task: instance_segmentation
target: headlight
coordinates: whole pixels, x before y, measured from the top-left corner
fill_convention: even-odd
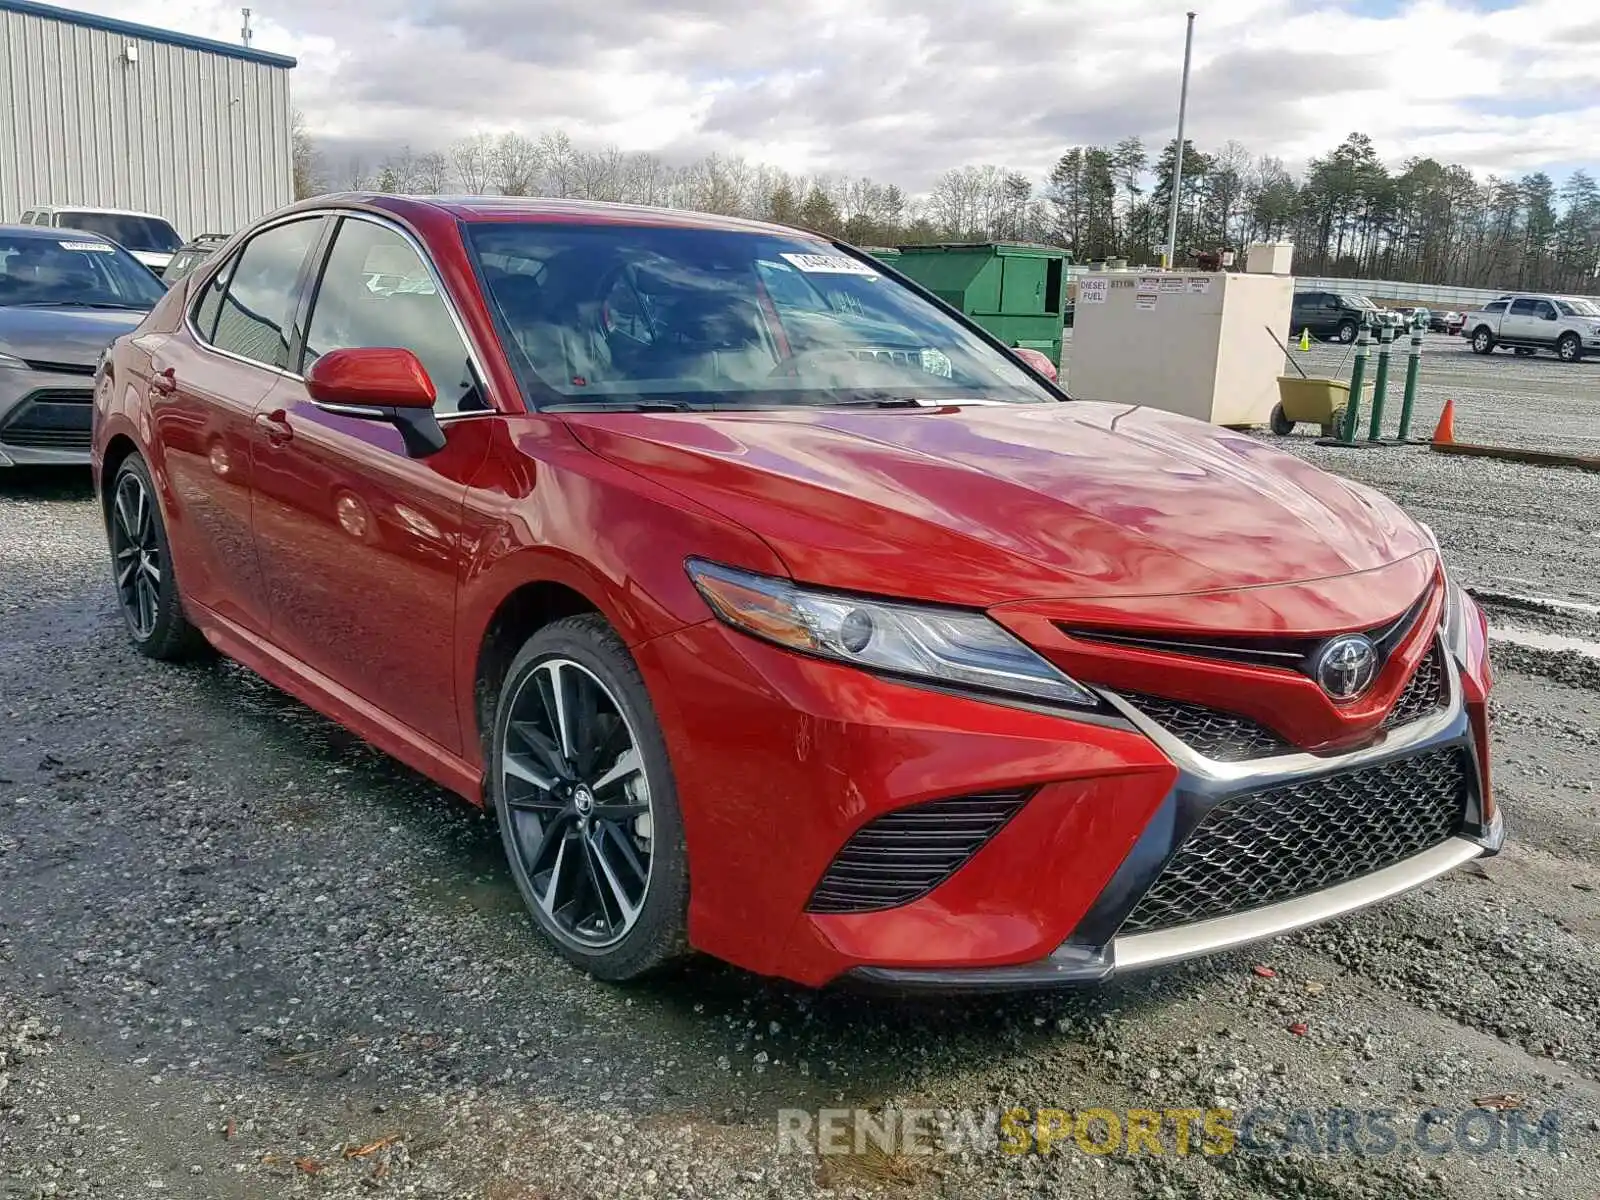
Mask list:
[[[0,369],[30,369],[25,361],[17,357],[1,352],[0,353]]]
[[[691,579],[718,617],[738,629],[785,647],[867,669],[963,687],[1083,707],[1097,707],[1097,697],[983,614],[863,599],[796,586],[792,582],[691,559],[686,566]]]

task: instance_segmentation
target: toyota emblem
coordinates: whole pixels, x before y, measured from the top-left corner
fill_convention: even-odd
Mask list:
[[[1324,645],[1316,657],[1313,670],[1314,679],[1327,695],[1337,701],[1347,701],[1359,697],[1372,685],[1379,671],[1379,655],[1372,641],[1363,635],[1355,634],[1333,638]]]

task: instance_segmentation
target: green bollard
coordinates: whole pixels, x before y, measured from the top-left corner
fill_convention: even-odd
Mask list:
[[[1379,347],[1368,441],[1377,442],[1380,438],[1387,391],[1391,350],[1394,330],[1392,326],[1386,323],[1379,330]]]
[[[1424,328],[1419,314],[1418,318],[1413,322],[1401,414],[1398,435],[1398,439],[1402,444],[1408,440],[1420,369],[1423,341]]]
[[[1354,445],[1359,419],[1359,413],[1369,342],[1369,318],[1363,313],[1357,339],[1348,400],[1344,413],[1338,441],[1346,445]]]

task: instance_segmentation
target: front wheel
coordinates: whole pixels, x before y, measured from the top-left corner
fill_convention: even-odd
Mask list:
[[[203,655],[209,648],[202,635],[185,617],[166,530],[153,481],[145,462],[135,453],[123,461],[114,476],[107,515],[108,540],[119,607],[136,650],[155,660],[178,661]]]
[[[1473,335],[1471,345],[1473,352],[1482,355],[1490,354],[1494,348],[1494,339],[1487,327],[1476,329]]]
[[[1337,327],[1337,338],[1340,343],[1348,344],[1356,340],[1358,329],[1356,322],[1349,320],[1344,320]]]
[[[643,679],[621,639],[602,617],[590,613],[553,622],[531,637],[511,665],[501,689],[491,745],[490,791],[513,877],[536,923],[567,959],[601,979],[620,982],[647,974],[686,954],[687,857],[669,758]]]
[[[1557,354],[1561,361],[1572,363],[1580,361],[1582,357],[1582,349],[1580,340],[1577,334],[1569,332],[1565,334],[1557,341]]]
[[[1296,423],[1287,418],[1281,403],[1274,405],[1270,415],[1270,427],[1273,433],[1279,436],[1287,436],[1292,434]]]

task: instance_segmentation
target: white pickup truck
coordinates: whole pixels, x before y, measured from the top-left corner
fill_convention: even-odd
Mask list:
[[[1578,362],[1588,353],[1600,353],[1600,306],[1586,298],[1536,294],[1507,294],[1466,315],[1461,331],[1475,353],[1487,355],[1500,347],[1512,348],[1518,355],[1531,355],[1540,350],[1552,351],[1564,362]]]

